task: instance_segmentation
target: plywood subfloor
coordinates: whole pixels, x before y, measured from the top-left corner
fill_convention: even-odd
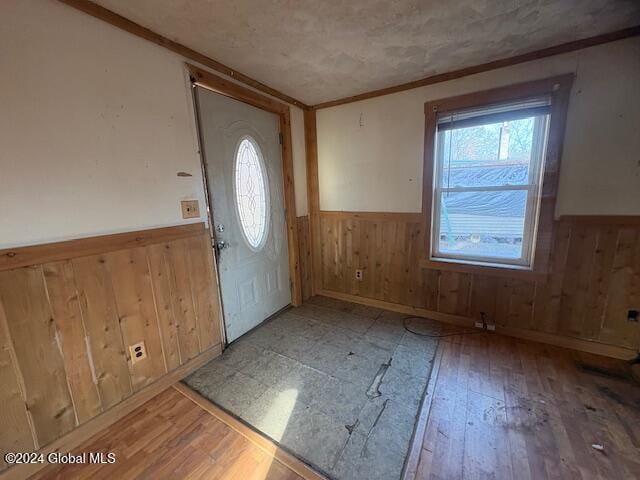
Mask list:
[[[442,339],[440,346],[443,350],[430,413],[417,471],[417,480],[477,478],[518,479],[623,479],[640,478],[640,386],[627,379],[607,377],[601,369],[623,377],[628,373],[628,367],[624,362],[498,335],[483,334]],[[592,448],[594,444],[603,446],[603,451]]]
[[[183,381],[201,395],[240,419],[319,472],[337,480],[400,480],[437,345],[437,339],[414,335],[403,327],[404,314],[371,308],[361,309],[358,305],[322,297],[314,297],[305,305],[282,312],[234,342],[222,355],[203,366]],[[419,326],[436,332],[445,326],[425,319]]]
[[[49,466],[35,478],[41,479],[164,479],[182,479],[297,480],[302,478],[242,435],[174,389],[170,388],[125,417],[73,452],[114,452],[118,461],[113,465],[83,465]]]

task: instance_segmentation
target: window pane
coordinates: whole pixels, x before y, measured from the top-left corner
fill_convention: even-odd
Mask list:
[[[530,166],[532,159],[535,117],[521,119],[503,122],[442,131],[438,135],[438,146],[441,163],[440,185],[444,188],[465,187],[479,187],[513,185],[524,185],[530,183],[529,176]]]
[[[235,161],[235,187],[236,201],[242,229],[246,239],[250,246],[255,249],[262,245],[266,232],[266,218],[267,214],[265,177],[254,142],[246,138],[239,143]]]
[[[485,257],[501,259],[520,259],[522,255],[527,195],[527,190],[501,191],[445,192],[441,193],[438,248],[440,254],[464,257]]]

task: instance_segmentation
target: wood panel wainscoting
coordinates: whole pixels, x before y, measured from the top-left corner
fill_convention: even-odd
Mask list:
[[[483,312],[488,323],[493,323],[501,333],[620,358],[634,358],[640,345],[640,323],[628,321],[628,310],[637,310],[640,305],[640,217],[564,217],[557,221],[555,238],[551,253],[551,273],[542,277],[521,277],[506,270],[499,276],[425,268],[420,265],[420,258],[424,256],[424,220],[420,213],[381,213],[320,211],[321,273],[321,294],[432,318],[446,322],[469,325]],[[363,270],[363,280],[355,279],[355,269]]]
[[[299,257],[301,277],[301,288],[303,301],[307,300],[313,295],[312,260],[312,249],[310,231],[309,216],[301,216],[296,218],[298,234],[299,250]]]
[[[208,230],[202,223],[117,234],[0,251],[0,452],[49,451],[71,447],[119,418],[221,352],[221,313],[215,263]],[[7,470],[0,478],[20,478],[35,471],[38,465],[21,465]],[[146,356],[138,360],[129,347],[143,342]],[[0,472],[8,467],[1,458]]]

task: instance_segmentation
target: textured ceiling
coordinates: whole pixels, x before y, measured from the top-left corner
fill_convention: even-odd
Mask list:
[[[427,76],[450,71],[640,24],[640,1],[634,0],[138,0],[96,0],[99,4],[159,33],[308,104],[315,104],[415,80]]]

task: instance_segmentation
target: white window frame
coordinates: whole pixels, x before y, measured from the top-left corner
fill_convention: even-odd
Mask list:
[[[434,169],[432,194],[431,231],[431,244],[430,260],[440,262],[448,262],[497,267],[512,267],[532,270],[534,266],[537,234],[540,213],[541,195],[550,121],[550,114],[542,116],[537,116],[535,121],[533,134],[532,159],[529,168],[528,184],[518,185],[486,186],[478,187],[447,187],[442,184],[443,178],[442,171],[444,167],[444,156],[441,143],[441,133],[436,122],[436,130],[434,136]],[[491,257],[487,256],[459,255],[440,251],[440,209],[442,194],[449,192],[470,192],[515,191],[527,191],[527,197],[525,209],[525,219],[522,244],[522,255],[518,258]],[[484,108],[500,107],[504,102],[486,105]]]

